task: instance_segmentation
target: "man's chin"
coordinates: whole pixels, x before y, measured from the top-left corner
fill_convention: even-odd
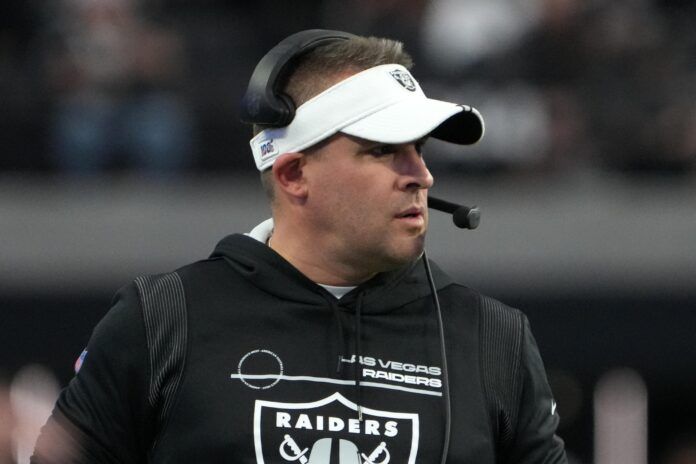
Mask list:
[[[384,262],[390,268],[384,270],[392,270],[408,264],[421,257],[423,253],[425,241],[423,236],[416,239],[412,239],[406,246],[400,247],[385,257]]]

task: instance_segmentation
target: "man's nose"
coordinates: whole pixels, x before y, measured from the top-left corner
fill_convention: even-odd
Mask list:
[[[434,182],[434,178],[428,169],[422,156],[413,144],[410,144],[405,147],[401,157],[399,157],[401,162],[398,167],[400,175],[400,188],[405,190],[408,189],[427,189],[431,188]]]

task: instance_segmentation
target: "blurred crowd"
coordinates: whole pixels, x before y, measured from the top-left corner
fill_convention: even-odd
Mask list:
[[[416,60],[415,74],[429,95],[478,106],[488,123],[486,139],[465,156],[449,146],[433,144],[431,162],[474,171],[532,171],[557,172],[572,169],[605,169],[626,172],[689,173],[696,163],[696,33],[693,28],[696,6],[690,0],[327,0],[230,2],[219,0],[188,2],[181,0],[10,0],[0,5],[0,137],[3,142],[0,169],[79,173],[121,169],[168,173],[190,170],[234,170],[254,168],[247,148],[249,129],[238,122],[238,103],[253,67],[266,50],[293,31],[314,27],[342,29],[361,34],[390,36],[404,41]]]

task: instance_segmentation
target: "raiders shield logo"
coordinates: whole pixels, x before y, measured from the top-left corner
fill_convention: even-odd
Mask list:
[[[416,84],[414,80],[411,75],[407,72],[400,70],[389,71],[390,73],[395,80],[405,88],[410,91],[416,91]]]
[[[256,400],[254,415],[254,435],[256,459],[257,464],[298,462],[302,464],[377,464],[402,463],[415,464],[417,455],[419,436],[419,418],[417,414],[394,412],[362,408],[363,420],[358,419],[356,405],[337,392],[328,397],[311,403],[287,403]]]

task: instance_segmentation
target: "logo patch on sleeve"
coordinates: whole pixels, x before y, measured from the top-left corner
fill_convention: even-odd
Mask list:
[[[76,375],[80,370],[84,362],[88,352],[85,348],[81,353],[77,359],[74,364],[74,371]]]

